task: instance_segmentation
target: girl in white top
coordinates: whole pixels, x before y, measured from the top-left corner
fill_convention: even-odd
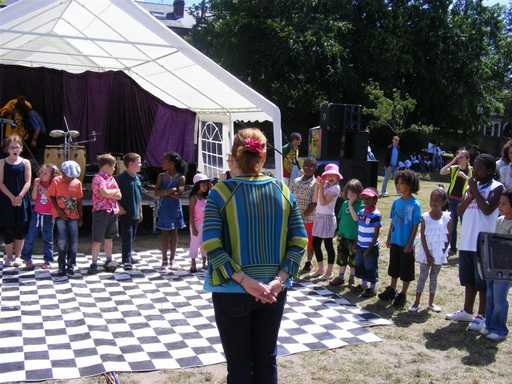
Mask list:
[[[414,313],[418,311],[422,294],[426,281],[430,273],[429,290],[429,300],[428,309],[435,312],[440,312],[441,308],[433,303],[437,286],[437,280],[442,264],[447,263],[447,254],[449,246],[449,238],[451,222],[451,217],[450,212],[443,210],[449,200],[446,191],[440,187],[431,192],[430,199],[430,212],[427,212],[422,215],[420,236],[421,240],[416,247],[416,260],[420,265],[420,273],[417,284],[416,295],[416,299],[409,311]]]
[[[335,261],[335,253],[333,243],[336,227],[336,222],[335,209],[336,201],[341,191],[339,184],[342,177],[336,164],[327,164],[321,178],[318,178],[315,189],[313,201],[317,201],[316,212],[313,224],[313,246],[317,260],[318,268],[316,272],[310,275],[311,278],[322,276],[322,279],[330,279]],[[328,266],[324,275],[324,269],[322,249],[322,242],[324,242],[328,257]]]

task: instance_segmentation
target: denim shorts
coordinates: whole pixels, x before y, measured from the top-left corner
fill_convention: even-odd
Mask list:
[[[471,251],[464,251],[460,250],[459,253],[459,278],[461,286],[467,286],[474,287],[478,290],[485,290],[486,286],[485,281],[483,281],[478,272],[478,263],[477,252]]]

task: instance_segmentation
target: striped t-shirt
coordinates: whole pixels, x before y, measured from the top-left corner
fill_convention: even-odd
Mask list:
[[[359,221],[358,219],[358,236],[357,245],[362,248],[369,248],[372,242],[376,229],[381,227],[381,220],[382,216],[379,210],[377,208],[372,212],[365,212],[364,208],[358,212]],[[375,244],[378,245],[378,242]]]

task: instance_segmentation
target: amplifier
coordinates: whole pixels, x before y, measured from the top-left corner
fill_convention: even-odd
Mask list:
[[[508,235],[493,233],[481,232],[478,237],[479,272],[480,276],[484,279],[501,280],[505,280],[512,281],[512,235]]]

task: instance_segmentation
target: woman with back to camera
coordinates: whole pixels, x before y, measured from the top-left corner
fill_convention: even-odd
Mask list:
[[[297,275],[307,242],[307,237],[301,214],[291,193],[285,183],[261,174],[266,158],[266,138],[259,129],[243,129],[235,135],[232,152],[235,171],[232,179],[219,182],[209,194],[203,229],[203,247],[208,257],[208,271],[205,281],[205,289],[212,292],[215,316],[227,362],[227,384],[253,383],[270,384],[277,383],[276,346],[278,333],[286,298],[286,290],[291,284],[291,279]]]

